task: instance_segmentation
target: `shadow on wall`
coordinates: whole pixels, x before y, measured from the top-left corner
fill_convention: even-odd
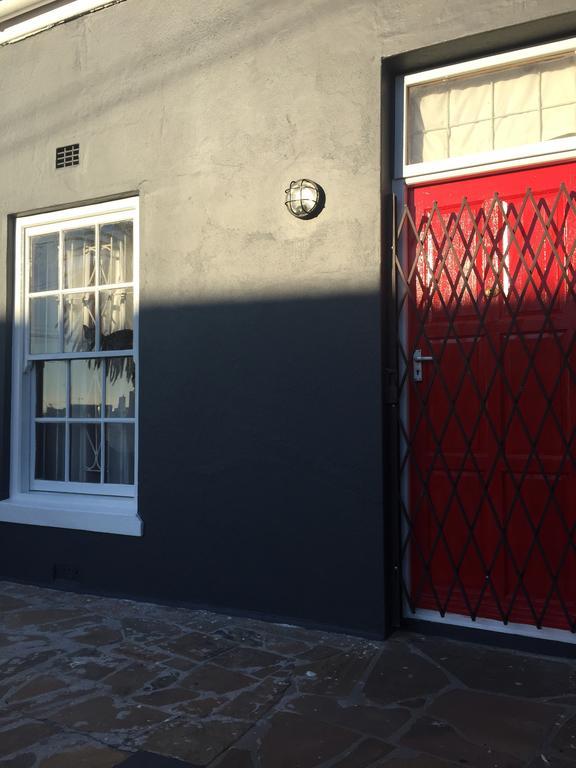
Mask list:
[[[0,576],[50,583],[55,563],[78,565],[80,587],[91,590],[258,613],[379,634],[384,621],[382,519],[380,309],[378,293],[334,297],[143,307],[140,316],[140,419],[139,508],[146,530],[142,539],[11,524],[0,525]]]
[[[162,94],[168,82],[189,81],[200,85],[210,77],[210,70],[220,67],[239,67],[238,59],[253,56],[254,52],[268,47],[273,40],[290,38],[317,25],[319,30],[342,15],[340,23],[345,29],[349,22],[350,0],[320,0],[302,5],[271,6],[269,0],[251,0],[240,5],[239,10],[216,14],[208,2],[203,13],[198,7],[190,10],[190,19],[176,25],[159,5],[160,17],[155,19],[149,14],[136,18],[119,15],[130,11],[123,3],[80,18],[76,23],[87,26],[91,35],[100,23],[107,32],[105,14],[115,14],[114,36],[119,32],[113,55],[103,60],[99,53],[88,67],[76,67],[70,84],[53,90],[53,82],[33,92],[34,114],[43,115],[40,121],[31,120],[30,102],[22,97],[4,105],[2,134],[0,138],[0,151],[10,153],[29,148],[31,142],[44,141],[47,136],[71,131],[71,112],[78,108],[79,91],[90,96],[79,119],[83,126],[89,113],[107,123],[113,113],[149,96]],[[68,21],[70,25],[69,46],[78,46],[77,57],[85,57],[85,39]],[[142,24],[142,17],[147,19],[139,34],[131,36],[128,43],[122,31],[130,23]],[[38,43],[35,36],[18,45],[34,45]],[[118,72],[132,73],[128,79],[119,81]],[[111,46],[107,37],[103,44]],[[94,41],[94,51],[100,50]],[[133,127],[137,132],[138,120]]]

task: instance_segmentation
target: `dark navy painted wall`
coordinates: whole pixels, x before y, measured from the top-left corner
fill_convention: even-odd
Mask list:
[[[148,341],[141,351],[140,493],[138,509],[146,527],[142,538],[2,524],[0,576],[51,582],[55,564],[78,568],[80,588],[261,613],[377,633],[383,630],[381,455],[379,413],[379,299],[375,294],[341,297],[150,308],[141,311],[141,336]]]

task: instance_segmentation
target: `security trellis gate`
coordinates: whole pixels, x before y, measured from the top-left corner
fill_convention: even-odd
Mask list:
[[[398,418],[397,488],[400,524],[397,533],[398,590],[405,617],[461,617],[576,631],[576,300],[576,163],[557,165],[413,187],[404,206],[396,206],[389,285],[394,299]]]

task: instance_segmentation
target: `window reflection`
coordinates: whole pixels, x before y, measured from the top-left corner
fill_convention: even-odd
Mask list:
[[[105,482],[119,484],[134,484],[134,424],[106,424],[105,451]]]
[[[98,418],[101,412],[102,392],[102,378],[99,361],[93,360],[74,360],[70,362],[71,370],[70,411],[71,417]]]
[[[36,416],[41,417],[47,417],[62,418],[66,416],[66,397],[67,385],[66,381],[67,367],[67,361],[38,361],[36,365]]]
[[[36,423],[35,479],[58,481],[63,481],[65,477],[65,423]]]
[[[64,232],[64,256],[63,260],[64,272],[64,288],[80,288],[95,285],[95,227],[81,228]]]
[[[132,349],[133,343],[133,293],[131,289],[116,289],[118,290],[100,291],[100,298],[101,350],[115,350]]]
[[[106,365],[106,408],[105,413],[106,417],[131,418],[135,416],[135,366],[133,358],[129,357],[107,358]]]
[[[92,483],[101,483],[101,470],[100,441],[101,429],[100,424],[70,424],[70,478],[71,482]]]
[[[31,257],[30,282],[30,291],[33,292],[45,291],[58,289],[58,265],[59,233],[51,233],[49,234],[32,237],[30,241]]]
[[[30,304],[30,354],[46,354],[60,352],[59,305],[59,300],[57,296],[51,296],[31,299]]]
[[[100,285],[123,283],[132,281],[133,265],[133,226],[131,221],[102,225],[100,229]]]
[[[95,314],[95,297],[93,293],[66,295],[64,299],[64,351],[69,352],[83,352],[95,350],[95,332],[96,327]]]

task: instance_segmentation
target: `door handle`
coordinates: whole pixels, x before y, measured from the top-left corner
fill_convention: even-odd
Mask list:
[[[423,356],[420,348],[416,348],[413,354],[413,380],[416,382],[420,382],[423,380],[422,369],[422,362],[431,362],[434,358],[431,356]]]

